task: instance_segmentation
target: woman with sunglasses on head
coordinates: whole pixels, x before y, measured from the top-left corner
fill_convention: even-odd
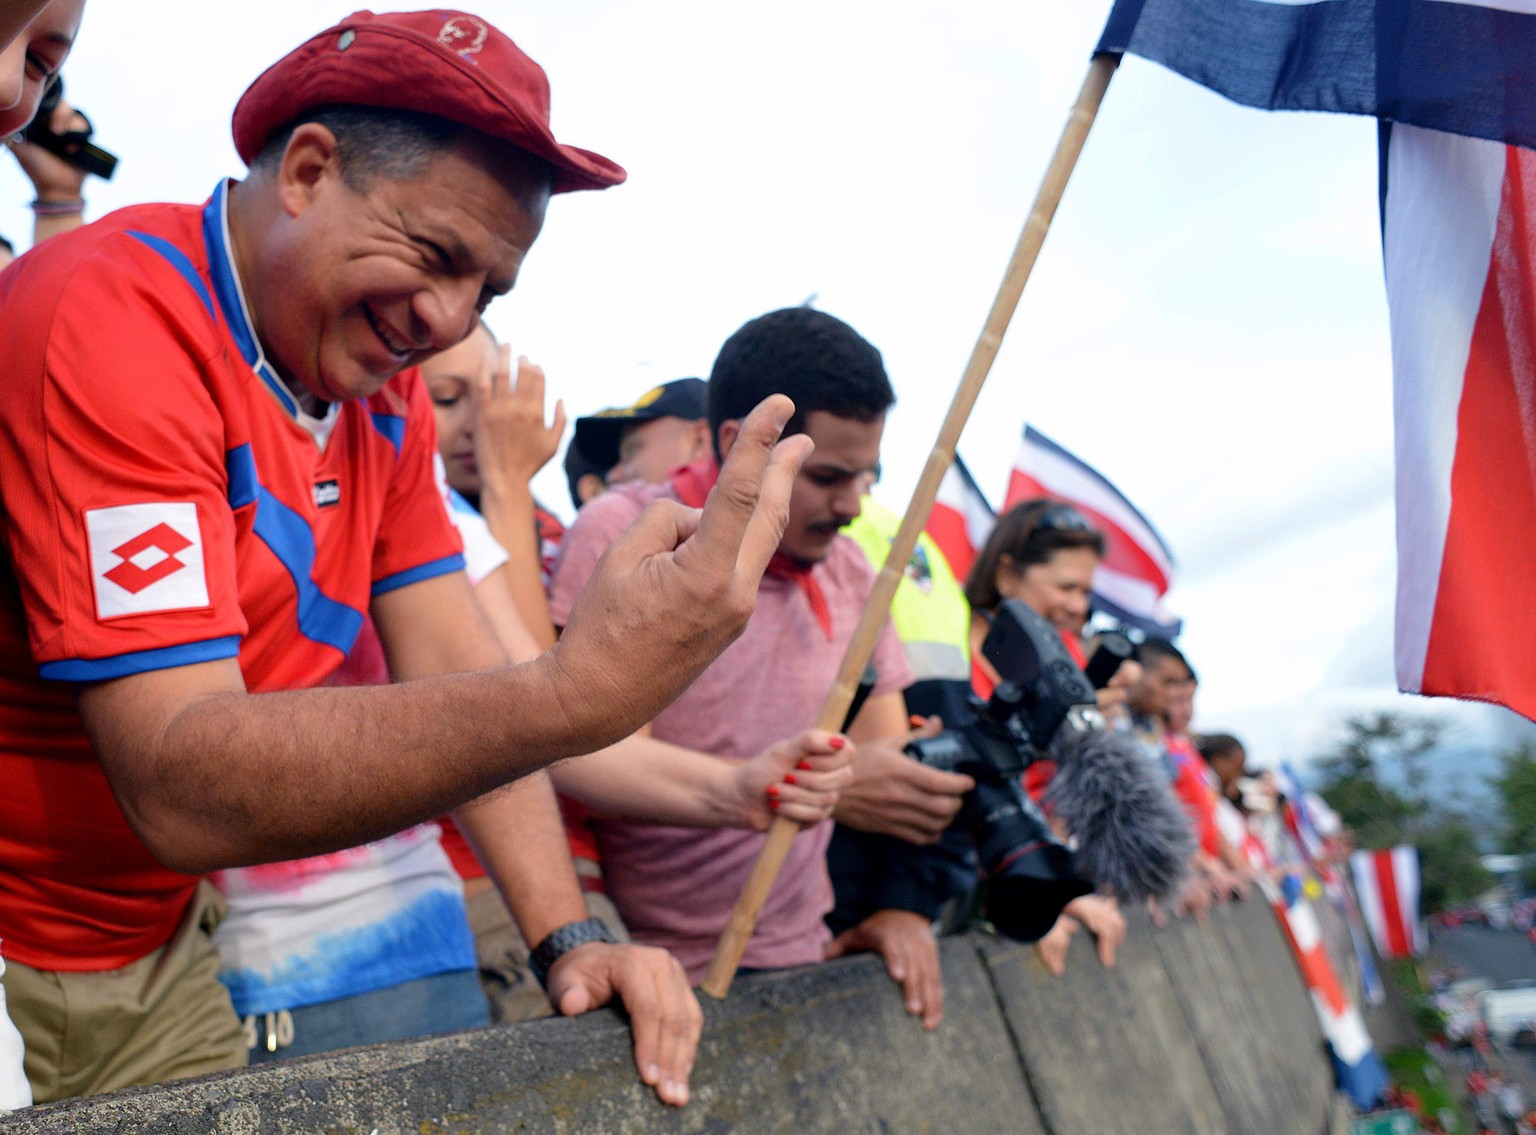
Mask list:
[[[1008,599],[1017,599],[1055,626],[1079,667],[1087,664],[1081,635],[1089,617],[1093,575],[1105,552],[1105,538],[1078,510],[1062,502],[1039,498],[1020,503],[1001,516],[968,575],[964,591],[972,609],[971,638],[973,684],[980,695],[989,695],[1000,677],[980,653],[995,611]],[[1069,941],[1078,928],[1086,927],[1097,939],[1100,962],[1109,967],[1127,928],[1114,898],[1090,894],[1069,903],[1051,931],[1035,945],[1043,961],[1053,974],[1063,974]],[[1099,695],[1099,707],[1107,715],[1124,711],[1125,689],[1140,673],[1134,663],[1126,663]],[[1038,798],[1056,767],[1049,761],[1037,761],[1026,775],[1025,787]]]

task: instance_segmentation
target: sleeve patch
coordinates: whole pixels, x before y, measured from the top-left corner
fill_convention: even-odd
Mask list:
[[[98,619],[102,621],[138,614],[202,608],[210,605],[205,573],[204,554],[195,502],[159,502],[88,510],[84,513]]]

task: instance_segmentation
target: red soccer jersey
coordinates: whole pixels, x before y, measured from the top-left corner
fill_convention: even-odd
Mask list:
[[[31,252],[0,278],[0,335],[6,372],[0,387],[0,732],[0,933],[6,957],[47,970],[92,970],[119,967],[161,946],[175,930],[197,880],[162,867],[128,828],[81,726],[71,684],[235,656],[252,692],[313,686],[326,677],[350,650],[372,595],[461,568],[460,546],[433,483],[435,439],[430,403],[414,370],[396,377],[379,394],[335,408],[328,426],[305,418],[263,357],[235,274],[222,185],[206,207],[155,205],[126,209]]]

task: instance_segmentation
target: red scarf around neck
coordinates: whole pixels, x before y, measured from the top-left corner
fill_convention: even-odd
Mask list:
[[[805,596],[819,625],[830,643],[833,637],[831,613],[819,584],[812,572],[813,565],[802,564],[789,558],[781,552],[776,552],[767,566],[766,575],[793,581]],[[719,475],[719,467],[713,456],[707,456],[692,464],[678,467],[669,474],[669,483],[683,504],[695,508],[702,508]]]

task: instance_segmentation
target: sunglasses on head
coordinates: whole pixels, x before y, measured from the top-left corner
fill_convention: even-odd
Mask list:
[[[1034,527],[1066,531],[1094,531],[1093,525],[1081,512],[1071,505],[1061,502],[1053,502],[1042,508]]]

